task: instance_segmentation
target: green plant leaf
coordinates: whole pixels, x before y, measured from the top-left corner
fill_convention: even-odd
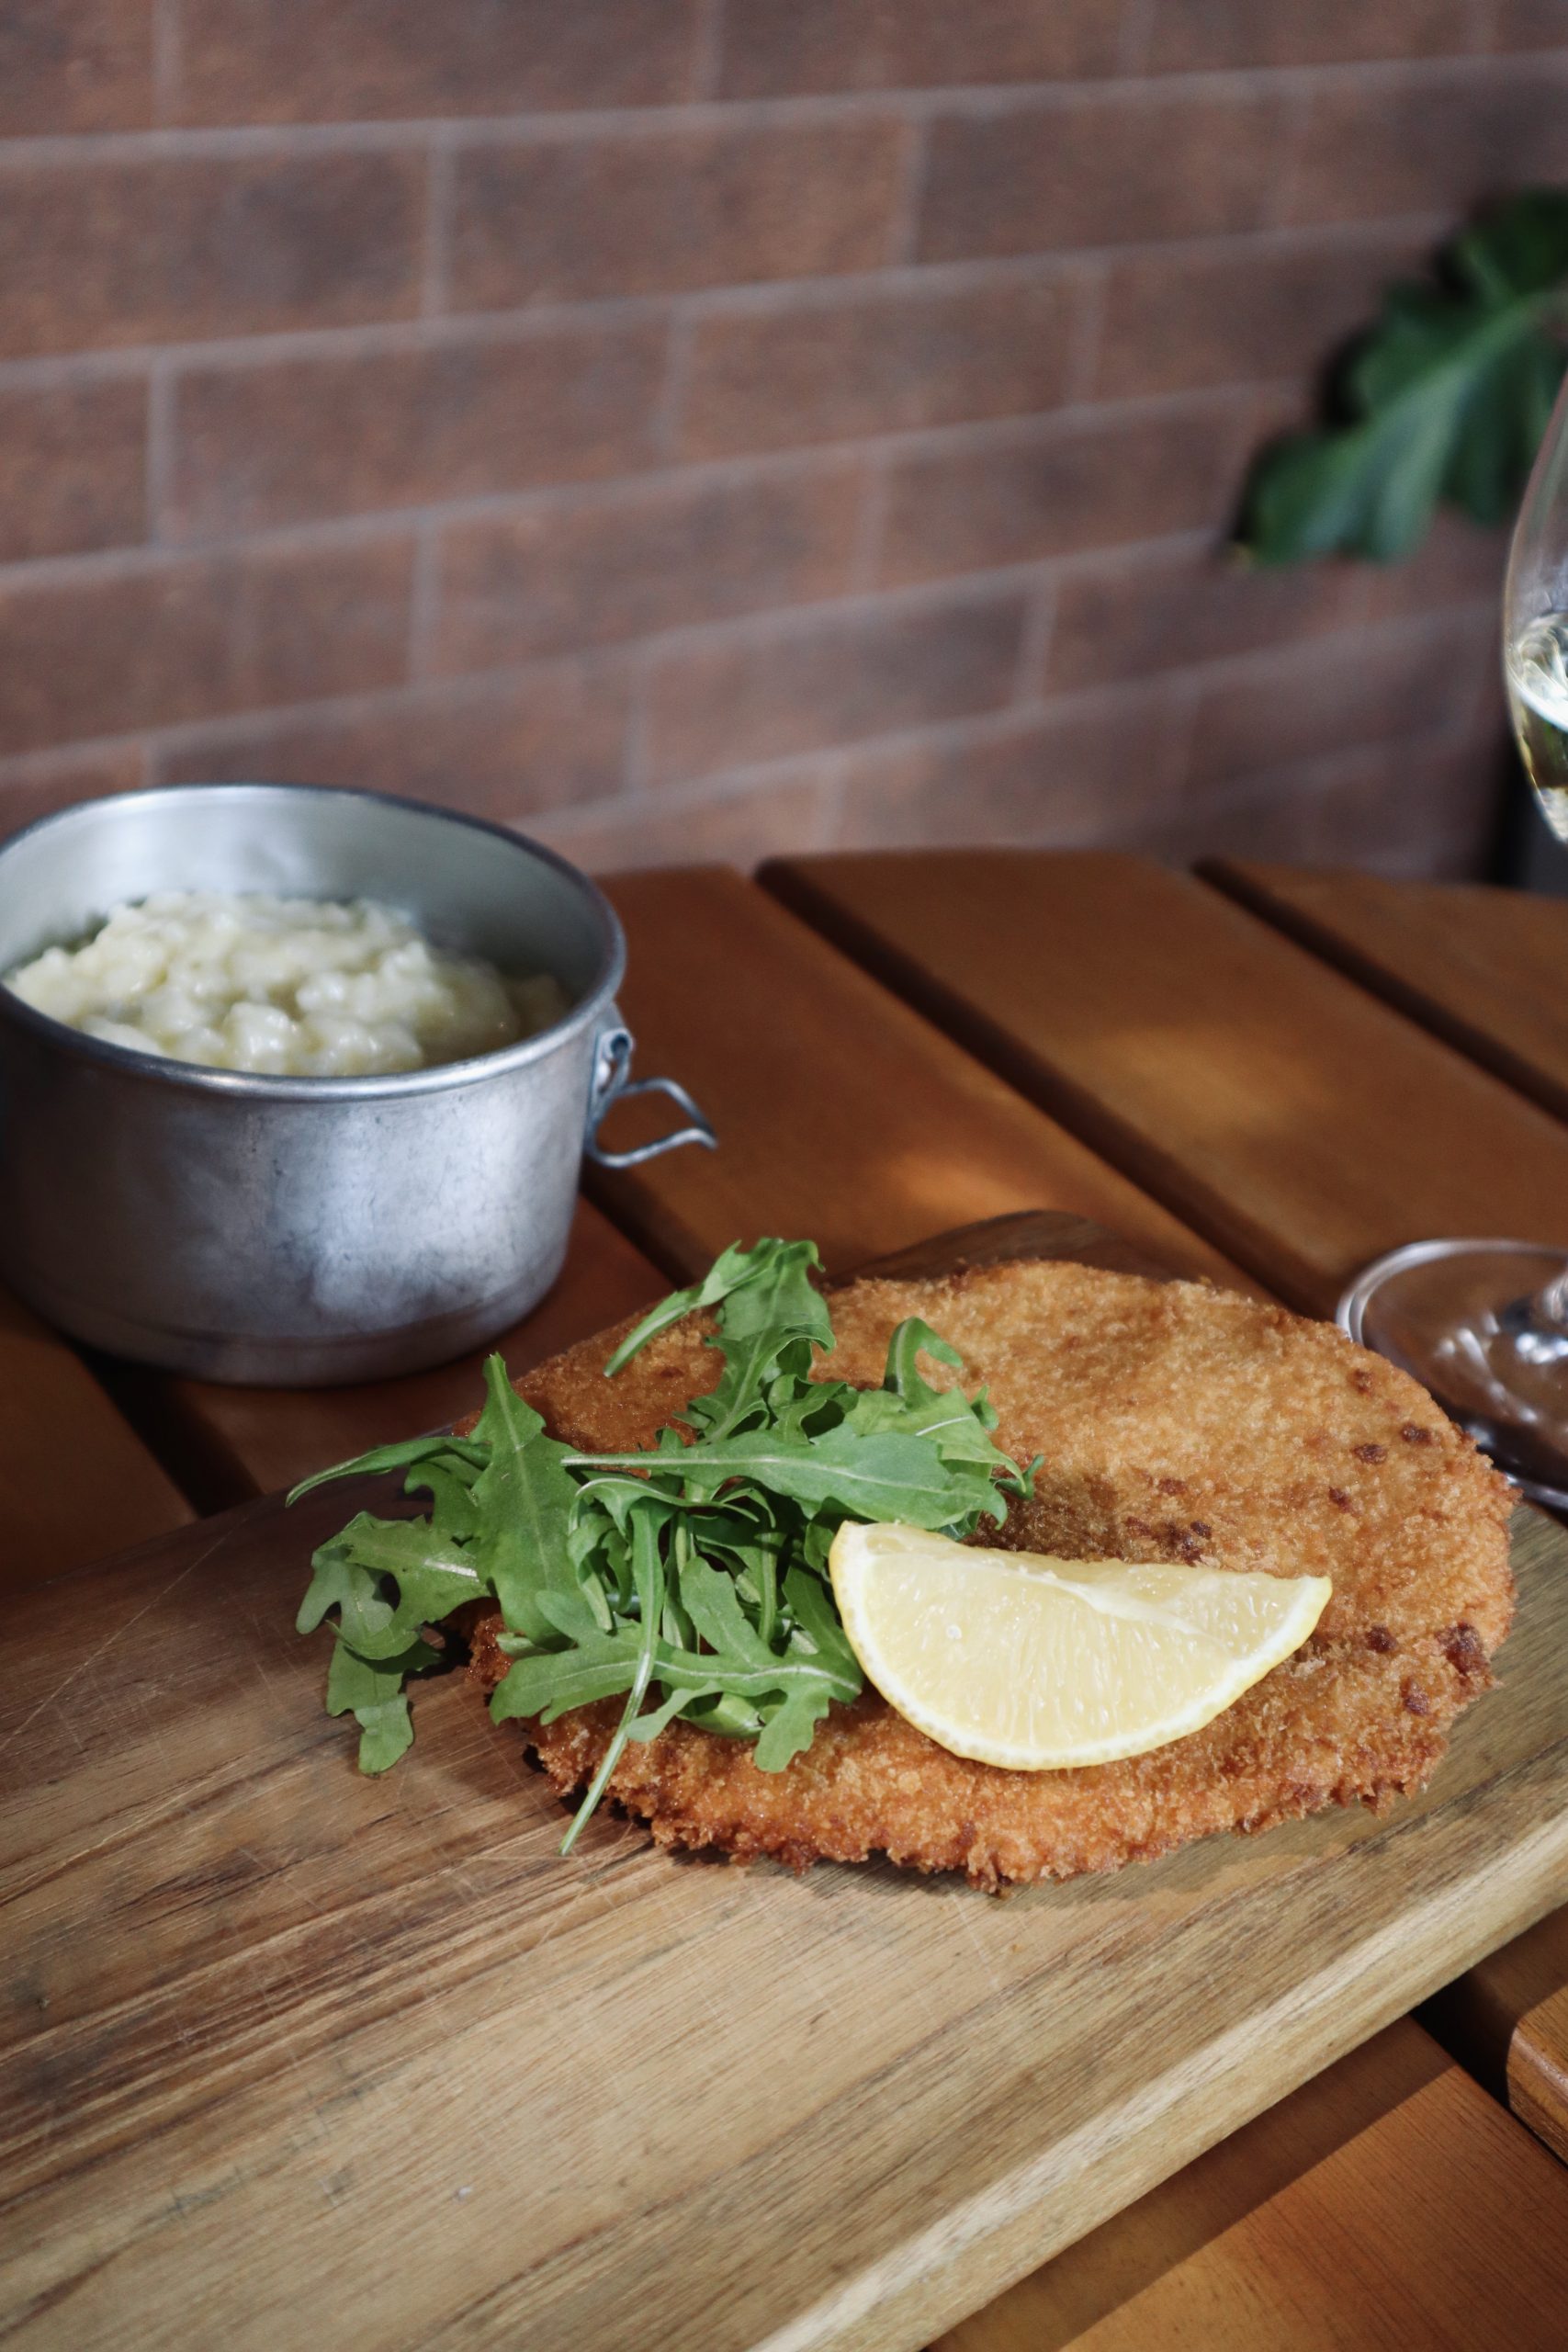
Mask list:
[[[1436,282],[1392,287],[1381,320],[1351,351],[1333,378],[1334,420],[1322,428],[1288,436],[1259,454],[1247,482],[1238,538],[1256,561],[1275,565],[1337,552],[1390,561],[1408,554],[1425,537],[1439,502],[1447,500],[1483,524],[1506,520],[1521,492],[1564,369],[1564,353],[1554,334],[1564,319],[1563,282],[1568,278],[1568,194],[1537,190],[1485,213],[1439,255]]]
[[[358,1657],[341,1637],[334,1648],[328,1673],[326,1705],[331,1715],[352,1712],[360,1725],[359,1769],[369,1775],[382,1772],[397,1762],[412,1742],[413,1732],[404,1684],[407,1676],[423,1672],[443,1662],[441,1651],[420,1640],[390,1657],[373,1661]]]
[[[738,1243],[723,1251],[700,1284],[674,1293],[649,1312],[620,1345],[605,1365],[605,1376],[613,1376],[656,1335],[693,1311],[730,1299],[732,1295],[749,1288],[761,1295],[750,1309],[736,1308],[734,1317],[726,1317],[727,1328],[738,1335],[767,1321],[767,1308],[784,1296],[798,1313],[801,1291],[808,1293],[813,1304],[807,1313],[818,1317],[828,1334],[822,1343],[831,1344],[831,1330],[825,1306],[806,1279],[806,1268],[821,1265],[815,1243],[763,1238],[749,1249]]]
[[[428,1520],[381,1521],[363,1511],[314,1555],[312,1580],[296,1623],[299,1632],[312,1632],[331,1607],[338,1607],[340,1633],[357,1655],[370,1660],[389,1658],[406,1646],[423,1624],[436,1623],[460,1605],[487,1594],[487,1583],[459,1545],[443,1540]]]
[[[991,1438],[996,1418],[983,1397],[933,1387],[917,1369],[919,1351],[960,1372],[958,1355],[923,1322],[902,1326],[889,1350],[885,1386],[871,1391],[813,1376],[817,1356],[834,1343],[828,1304],[810,1279],[819,1261],[813,1244],[772,1240],[725,1251],[705,1282],[664,1303],[626,1340],[618,1360],[695,1306],[716,1307],[721,1379],[644,1451],[597,1455],[568,1448],[513,1390],[499,1357],[487,1363],[485,1407],[469,1438],[414,1440],[360,1457],[350,1468],[405,1466],[408,1488],[431,1498],[425,1517],[380,1520],[363,1512],[317,1552],[299,1624],[308,1632],[336,1611],[339,1637],[329,1679],[329,1705],[358,1716],[364,1770],[385,1770],[412,1737],[403,1681],[441,1657],[419,1630],[477,1597],[499,1607],[507,1670],[491,1697],[494,1720],[537,1719],[619,1697],[622,1713],[566,1839],[568,1849],[599,1802],[624,1749],[681,1717],[712,1733],[752,1742],[759,1769],[777,1771],[807,1745],[833,1703],[853,1702],[863,1684],[827,1581],[828,1547],[845,1516],[970,1532],[1027,1482]]]
[[[787,1431],[781,1440],[765,1433],[738,1436],[685,1448],[680,1468],[688,1491],[715,1495],[729,1479],[746,1480],[817,1509],[830,1505],[873,1521],[893,1518],[924,1528],[945,1528],[954,1519],[964,1497],[935,1445],[914,1437],[889,1433],[862,1434],[844,1423],[816,1439],[791,1442]],[[630,1455],[568,1456],[573,1466],[627,1466],[638,1457]]]
[[[307,1477],[288,1492],[286,1503],[292,1505],[311,1490],[329,1482],[353,1476],[379,1474],[435,1459],[448,1459],[470,1467],[482,1464],[485,1450],[472,1439],[460,1439],[448,1432],[427,1435],[378,1447]]]
[[[578,1499],[578,1487],[563,1464],[569,1449],[545,1433],[543,1419],[513,1389],[500,1355],[491,1355],[485,1364],[487,1400],[473,1436],[488,1448],[489,1457],[471,1489],[479,1519],[476,1561],[489,1579],[507,1624],[543,1641],[554,1629],[539,1605],[547,1591],[570,1600],[577,1588],[568,1552],[568,1532]]]

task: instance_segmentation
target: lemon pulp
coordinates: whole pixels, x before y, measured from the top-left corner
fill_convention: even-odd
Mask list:
[[[1144,1753],[1197,1731],[1308,1639],[1331,1593],[1330,1579],[1165,1563],[1062,1560],[1044,1555],[983,1549],[907,1526],[844,1524],[833,1540],[829,1568],[846,1634],[866,1676],[890,1704],[935,1741],[958,1756],[1013,1770],[1038,1770],[1098,1764]]]

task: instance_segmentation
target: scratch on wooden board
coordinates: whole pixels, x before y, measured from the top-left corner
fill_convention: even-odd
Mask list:
[[[48,1849],[39,1859],[39,1867],[30,1875],[18,1875],[6,1898],[14,1902],[69,1875],[99,1854],[125,1840],[143,1838],[172,1815],[194,1810],[194,1802],[212,1784],[222,1785],[231,1775],[227,1768],[206,1774],[201,1780],[175,1788],[162,1802],[141,1804],[129,1820],[114,1820],[102,1837],[81,1848]]]
[[[4,1755],[40,1715],[56,1703],[72,1684],[98,1663],[141,1619],[152,1611],[222,1547],[232,1531],[226,1529],[203,1551],[187,1563],[183,1569],[102,1642],[96,1649],[81,1658],[55,1688],[43,1697],[0,1743],[0,1755]]]
[[[580,1861],[564,1865],[582,1871],[577,1888],[543,1927],[534,1940],[532,1950],[536,1955],[563,1933],[589,1896],[598,1896],[603,1909],[613,1912],[616,1903],[609,1883],[622,1860],[633,1846],[644,1843],[632,1824],[625,1824],[623,1837],[605,1852],[596,1840],[592,1855],[584,1855]]]
[[[955,1905],[966,1934],[980,1959],[992,1990],[997,1993],[1005,1993],[1008,1988],[998,1971],[993,1958],[982,1939],[975,1912],[972,1892],[966,1887],[961,1890],[953,1888],[948,1896],[949,1904]]]

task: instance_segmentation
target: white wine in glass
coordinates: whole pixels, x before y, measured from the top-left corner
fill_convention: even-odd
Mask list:
[[[1376,1348],[1416,1375],[1535,1498],[1568,1508],[1568,1250],[1537,1242],[1488,1238],[1421,1241],[1389,1253],[1366,1269],[1341,1300],[1338,1318],[1352,1337]],[[1568,843],[1568,390],[1561,392],[1525,492],[1510,553],[1503,612],[1504,668],[1514,729],[1524,765],[1546,820],[1558,838]]]
[[[1506,673],[1511,715],[1521,758],[1547,822],[1558,839],[1568,842],[1568,612],[1551,612],[1524,621],[1506,645]]]

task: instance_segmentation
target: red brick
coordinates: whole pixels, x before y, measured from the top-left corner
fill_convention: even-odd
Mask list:
[[[173,482],[164,526],[176,537],[201,537],[331,514],[348,514],[592,478],[645,465],[653,455],[652,419],[663,368],[663,330],[650,322],[470,337],[418,349],[195,369],[181,379],[176,389]]]
[[[122,744],[70,753],[47,761],[0,766],[0,838],[6,837],[39,818],[78,802],[140,788],[144,781],[144,754],[140,744]]]
[[[1430,248],[1427,238],[1390,232],[1304,245],[1269,242],[1224,249],[1126,258],[1110,266],[1096,389],[1107,397],[1272,379],[1318,369],[1329,351],[1370,322],[1390,280],[1419,264]]]
[[[1491,46],[1498,50],[1541,49],[1568,47],[1568,24],[1562,0],[1491,0]]]
[[[1009,699],[1015,679],[1024,612],[1022,596],[1010,595],[937,609],[833,611],[734,638],[671,649],[654,662],[646,692],[644,754],[650,781],[663,783],[702,776],[997,707]]]
[[[45,352],[358,322],[408,315],[417,307],[423,234],[423,159],[394,154],[313,154],[275,158],[156,158],[148,161],[12,166],[0,181],[0,349],[12,353]]]
[[[1291,219],[1303,222],[1348,220],[1430,209],[1460,217],[1483,198],[1568,176],[1568,82],[1560,65],[1538,59],[1517,68],[1416,80],[1402,89],[1379,81],[1337,83],[1314,92],[1292,188]]]
[[[1019,562],[1223,522],[1231,503],[1243,451],[1242,414],[1210,404],[1199,412],[1130,415],[1095,414],[1054,420],[978,448],[914,450],[891,461],[882,575],[887,582],[903,582]]]
[[[993,842],[1081,845],[1107,839],[1118,824],[1166,814],[1178,797],[1181,737],[1179,718],[1162,695],[1098,697],[1092,707],[1049,712],[1003,734],[872,752],[852,759],[845,768],[842,810],[834,846],[843,848]]]
[[[1145,60],[1147,70],[1181,72],[1464,54],[1483,45],[1476,38],[1476,11],[1471,0],[1310,0],[1310,5],[1280,6],[1280,0],[1156,0]]]
[[[1494,601],[1500,619],[1503,580],[1507,557],[1508,533],[1503,529],[1481,528],[1454,509],[1440,510],[1427,541],[1414,555],[1396,564],[1367,566],[1369,615],[1374,618],[1398,617],[1461,604]]]
[[[742,310],[703,318],[694,332],[680,442],[685,456],[712,456],[1028,413],[1058,405],[1066,396],[1079,289],[1059,279],[956,289],[902,287],[844,298],[799,296],[765,311]]]
[[[200,123],[325,121],[678,103],[691,96],[702,0],[183,0],[183,62],[176,119]]]
[[[1205,685],[1195,718],[1189,772],[1191,787],[1198,790],[1348,748],[1468,722],[1474,714],[1483,681],[1495,671],[1497,656],[1491,631],[1481,623],[1465,619],[1374,633],[1366,629],[1253,661]]]
[[[726,0],[721,42],[721,96],[746,97],[888,87],[1000,83],[1110,74],[1117,68],[1121,10],[1106,0]]]
[[[725,863],[749,871],[767,857],[828,847],[837,795],[825,762],[817,770],[715,796],[685,797],[660,795],[546,819],[531,829],[538,838],[591,871],[604,872],[674,865]]]
[[[579,664],[559,664],[516,678],[488,680],[473,686],[424,688],[363,699],[344,709],[286,711],[240,729],[230,728],[154,752],[155,774],[163,781],[266,779],[360,786],[505,820],[617,790],[625,772],[626,682]]]
[[[152,120],[152,0],[7,0],[0,14],[0,136],[29,136],[143,127]]]
[[[1076,95],[1040,107],[951,116],[933,124],[918,233],[919,257],[938,261],[1246,230],[1264,223],[1273,202],[1286,113],[1282,98],[1176,95],[1156,85],[1132,91]]]
[[[156,559],[104,575],[20,581],[0,592],[0,752],[10,752],[395,683],[405,672],[412,560],[409,545],[401,540],[347,548],[263,551],[213,559]]]
[[[1160,827],[1131,831],[1122,843],[1184,864],[1221,856],[1333,866],[1367,865],[1393,874],[1476,876],[1483,870],[1497,822],[1503,779],[1501,739],[1453,741],[1450,737],[1412,736],[1272,775],[1265,787],[1210,808],[1195,808]]]
[[[0,390],[0,562],[83,551],[140,541],[146,532],[145,449],[147,394],[143,382],[109,380],[51,390],[17,389]]]
[[[733,481],[660,483],[619,491],[582,503],[451,525],[442,537],[437,666],[449,672],[508,665],[535,654],[622,639],[840,594],[850,587],[859,522],[861,468],[830,462],[807,472]]]
[[[1046,669],[1048,685],[1063,690],[1144,679],[1150,674],[1352,628],[1365,616],[1370,582],[1367,566],[1324,562],[1283,570],[1252,569],[1213,542],[1201,549],[1153,550],[1107,561],[1092,560],[1058,582]]]
[[[449,307],[458,310],[506,309],[533,301],[593,299],[875,268],[888,258],[893,218],[900,189],[905,133],[893,122],[843,121],[801,127],[704,130],[479,147],[461,152],[456,166]]]

